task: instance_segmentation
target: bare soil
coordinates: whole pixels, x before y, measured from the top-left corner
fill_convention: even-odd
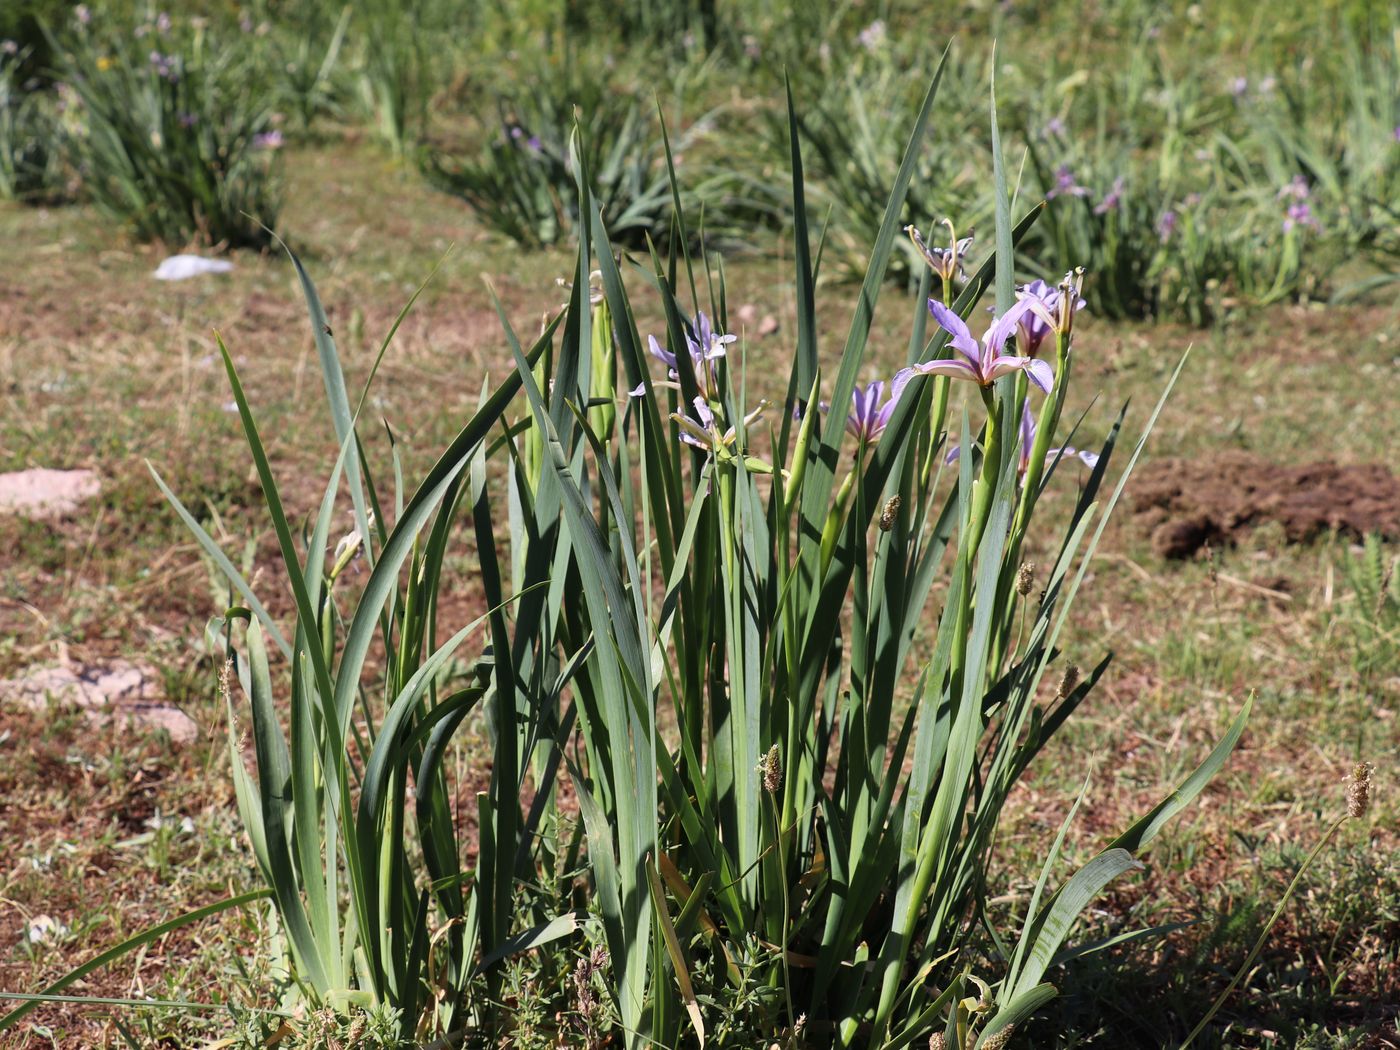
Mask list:
[[[1331,531],[1356,539],[1373,532],[1391,540],[1400,536],[1400,480],[1381,464],[1341,465],[1327,460],[1301,465],[1277,464],[1246,452],[1229,452],[1203,459],[1165,459],[1145,466],[1131,487],[1133,508],[1141,528],[1150,533],[1153,550],[1164,559],[1190,558],[1206,546],[1233,546],[1244,532],[1270,522],[1280,524],[1288,543],[1305,543]]]

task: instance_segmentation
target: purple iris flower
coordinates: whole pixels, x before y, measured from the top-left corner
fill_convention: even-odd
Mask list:
[[[1124,179],[1121,175],[1116,177],[1109,192],[1093,209],[1094,215],[1103,215],[1119,206],[1125,187]]]
[[[846,430],[862,444],[873,441],[881,435],[887,426],[904,388],[912,377],[912,370],[902,370],[890,381],[874,381],[867,385],[856,384],[852,394],[852,410],[846,420]],[[823,402],[821,409],[826,412],[830,407]]]
[[[1052,199],[1060,195],[1068,195],[1078,197],[1088,196],[1090,193],[1089,189],[1079,184],[1071,169],[1066,165],[1061,165],[1055,172],[1056,185],[1046,193],[1046,199]]]
[[[1160,216],[1156,224],[1156,231],[1162,244],[1167,242],[1174,233],[1178,219],[1177,212],[1169,209]]]
[[[1052,333],[1072,325],[1073,314],[1086,306],[1085,302],[1079,294],[1074,274],[1067,274],[1064,283],[1054,288],[1039,278],[1017,289],[1018,298],[1031,304],[1031,309],[1022,315],[1017,325],[1018,347],[1031,357],[1036,357],[1047,337]]]
[[[1234,78],[1231,84],[1231,93],[1237,98],[1242,98],[1249,92],[1249,80],[1242,76]]]
[[[255,148],[263,150],[275,150],[281,148],[284,142],[283,133],[277,128],[255,135],[253,142]]]
[[[725,357],[727,345],[736,341],[737,336],[730,334],[720,334],[715,332],[709,318],[702,310],[696,316],[692,332],[685,335],[687,351],[691,359],[695,375],[707,394],[713,394],[717,389],[716,362]],[[679,378],[677,370],[677,358],[674,353],[660,346],[654,336],[648,336],[650,353],[668,367],[668,379],[676,382]]]
[[[1028,469],[1037,430],[1028,402],[1024,402],[1019,432],[1020,440],[1018,451],[1018,472],[1024,475]],[[1069,446],[1046,449],[1045,463],[1053,463],[1060,456],[1077,458],[1091,469],[1097,466],[1100,458],[1098,454],[1085,450],[1078,450]],[[944,462],[949,465],[958,461],[960,454],[960,446],[953,446],[946,455]]]
[[[1042,132],[1042,136],[1046,138],[1062,136],[1066,133],[1066,127],[1062,119],[1058,117],[1052,117],[1045,125]]]
[[[921,363],[903,371],[902,376],[914,372],[924,375],[938,375],[967,380],[986,386],[998,379],[1015,371],[1024,371],[1032,383],[1047,393],[1053,389],[1054,373],[1049,363],[1027,356],[1018,356],[1004,353],[1005,345],[1017,328],[1023,316],[1032,309],[1032,301],[1022,298],[999,318],[995,318],[984,335],[980,347],[962,319],[944,304],[931,298],[928,305],[933,317],[950,336],[950,343],[961,356]],[[897,374],[895,382],[901,381]]]

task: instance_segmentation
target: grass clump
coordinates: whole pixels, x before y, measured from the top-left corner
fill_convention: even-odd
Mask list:
[[[281,203],[279,148],[282,141],[270,103],[239,52],[195,20],[177,22],[162,12],[132,27],[89,12],[62,31],[55,40],[59,76],[72,93],[74,108],[65,120],[63,145],[88,197],[107,216],[123,225],[139,240],[160,241],[172,247],[194,242],[233,248],[267,246]]]

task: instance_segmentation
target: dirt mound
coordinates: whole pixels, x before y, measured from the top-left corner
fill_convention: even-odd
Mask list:
[[[1382,465],[1341,466],[1328,461],[1301,465],[1280,465],[1243,452],[1230,452],[1206,459],[1157,461],[1139,471],[1129,487],[1134,509],[1140,524],[1151,533],[1153,549],[1164,558],[1188,558],[1207,544],[1218,546],[1233,544],[1241,533],[1268,522],[1279,523],[1290,543],[1304,543],[1332,530],[1356,538],[1375,531],[1389,538],[1400,538],[1400,481]]]

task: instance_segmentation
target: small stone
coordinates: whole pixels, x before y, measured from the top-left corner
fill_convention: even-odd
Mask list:
[[[0,513],[12,513],[35,519],[60,517],[76,510],[81,503],[97,495],[102,485],[94,471],[84,469],[60,470],[45,468],[33,468],[22,471],[0,474]]]
[[[776,317],[772,314],[768,314],[763,317],[759,324],[757,329],[759,336],[763,337],[770,336],[777,333],[779,329],[779,323]]]
[[[185,712],[164,702],[158,688],[158,674],[148,666],[119,662],[106,667],[86,667],[64,664],[33,668],[17,678],[0,681],[0,701],[19,701],[36,710],[42,710],[50,701],[74,705],[84,710],[89,719],[100,726],[117,722],[120,726],[164,730],[176,744],[188,744],[198,738],[198,724]]]

